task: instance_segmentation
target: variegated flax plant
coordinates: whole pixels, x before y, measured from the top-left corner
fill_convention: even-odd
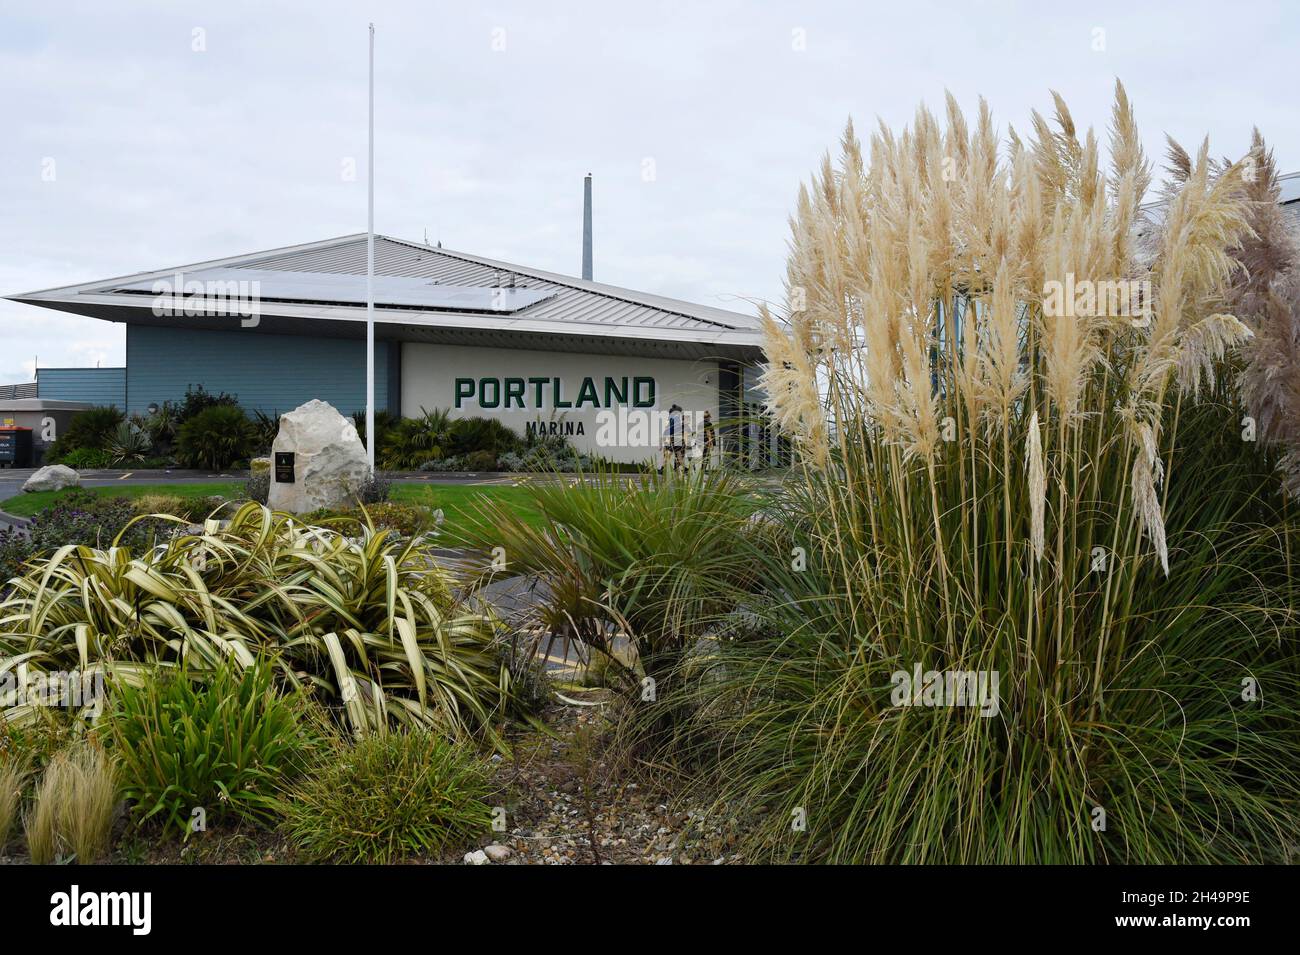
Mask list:
[[[784,858],[861,862],[1248,862],[1279,857],[1294,840],[1300,760],[1294,587],[1289,570],[1294,535],[1267,452],[1243,437],[1231,363],[1251,331],[1227,309],[1241,242],[1249,237],[1245,163],[1213,164],[1202,146],[1153,220],[1143,205],[1152,179],[1127,95],[1118,84],[1107,145],[1080,129],[1058,96],[1053,121],[1034,113],[1031,137],[999,136],[986,103],[970,122],[949,97],[945,124],[923,108],[901,134],[881,126],[865,149],[850,124],[837,166],[828,158],[798,200],[788,266],[786,314],[764,316],[771,412],[797,444],[796,468],[771,511],[786,526],[792,551],[770,554],[766,592],[751,600],[766,621],[753,638],[718,645],[713,678],[697,682],[700,736],[728,816],[753,808],[754,850]],[[985,675],[998,694],[992,707],[954,706],[930,672]]]
[[[198,675],[228,661],[243,667],[262,657],[274,661],[284,684],[311,692],[355,734],[362,735],[396,724],[459,736],[472,733],[495,737],[494,727],[511,715],[511,678],[503,665],[494,616],[455,598],[429,544],[422,538],[403,539],[358,520],[317,527],[251,502],[213,515],[198,533],[183,532],[146,553],[133,553],[118,540],[106,550],[71,544],[33,562],[0,605],[0,675],[15,675],[0,711],[11,723],[34,718],[37,703],[21,701],[14,687],[29,684],[38,673],[110,674],[114,679],[141,682],[152,669],[185,666]]]

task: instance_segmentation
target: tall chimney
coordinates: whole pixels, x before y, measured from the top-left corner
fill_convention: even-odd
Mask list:
[[[589,281],[593,279],[592,226],[592,175],[588,172],[584,181],[583,249],[582,270],[582,278]]]

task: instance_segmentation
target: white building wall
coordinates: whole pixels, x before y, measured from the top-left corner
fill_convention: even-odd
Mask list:
[[[548,427],[553,420],[569,432],[570,441],[576,449],[623,463],[659,459],[664,415],[674,402],[683,407],[698,443],[698,421],[706,410],[718,421],[718,366],[714,361],[647,359],[605,355],[407,343],[402,347],[401,400],[403,415],[414,416],[423,409],[448,409],[454,417],[496,417],[522,435],[530,422]],[[637,378],[654,380],[653,403],[646,407],[635,407]],[[638,394],[643,404],[648,403],[649,393],[643,380]],[[627,380],[626,404],[618,401],[623,379]],[[473,397],[466,396],[467,380],[475,382]],[[556,407],[556,380],[559,400],[571,404],[570,408]],[[495,397],[497,407],[484,407],[480,397],[490,405]],[[583,399],[585,379],[592,379]],[[612,379],[614,391],[607,390],[607,379]],[[521,393],[518,380],[525,382]]]

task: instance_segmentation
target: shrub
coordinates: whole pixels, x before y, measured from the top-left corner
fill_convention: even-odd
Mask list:
[[[766,389],[778,422],[796,442],[795,478],[769,506],[806,560],[791,562],[788,550],[762,549],[763,626],[748,641],[718,642],[693,694],[700,744],[691,755],[717,765],[708,776],[718,811],[755,820],[751,847],[769,857],[837,862],[1055,863],[1256,862],[1285,857],[1300,795],[1295,554],[1298,534],[1266,455],[1241,438],[1230,349],[1244,329],[1219,311],[1243,224],[1239,166],[1214,179],[1203,150],[1170,196],[1154,257],[1139,256],[1131,238],[1149,176],[1125,93],[1117,89],[1109,171],[1099,168],[1094,137],[1083,143],[1059,98],[1056,129],[1036,116],[1034,141],[1013,143],[1005,167],[986,112],[969,128],[953,104],[948,132],[922,111],[917,130],[876,138],[867,152],[847,133],[840,169],[829,167],[803,196],[794,223],[787,285],[807,292],[784,325],[765,315]],[[1059,313],[1044,290],[1127,278],[1148,282],[1145,316]],[[998,676],[992,711],[943,698],[944,674]],[[1242,698],[1243,679],[1275,687],[1271,704]],[[800,809],[808,829],[792,833],[789,819]],[[958,156],[953,178],[932,172]]]
[[[50,505],[32,518],[28,530],[32,540],[41,550],[51,550],[70,544],[94,544],[107,547],[122,531],[127,531],[127,543],[137,546],[143,545],[152,535],[146,532],[147,528],[139,524],[128,527],[136,516],[135,505],[130,498],[109,496],[78,488],[65,492]]]
[[[142,666],[187,662],[192,670],[212,668],[230,659],[247,664],[260,655],[273,659],[283,682],[294,687],[311,685],[358,734],[394,722],[433,728],[452,734],[475,731],[493,736],[493,723],[507,714],[511,692],[509,677],[497,660],[494,618],[455,599],[428,541],[402,542],[392,534],[353,525],[350,536],[248,503],[232,513],[228,526],[208,534],[174,536],[147,552],[74,547],[34,561],[0,605],[0,671],[27,653],[29,670],[89,670],[112,662]]]
[[[382,448],[386,442],[389,434],[402,419],[397,415],[385,409],[378,409],[375,413],[375,429],[379,439],[378,448]],[[366,428],[366,415],[365,410],[353,412],[352,419],[362,443],[367,443]]]
[[[132,420],[145,431],[156,448],[170,450],[174,443],[179,422],[179,408],[170,401],[164,403],[152,414],[141,416],[134,416]]]
[[[133,508],[136,514],[142,516],[170,516],[194,523],[207,518],[227,502],[221,497],[187,497],[178,495],[158,494],[148,494],[132,499]]]
[[[470,471],[492,471],[496,469],[497,464],[495,452],[484,450],[469,453],[465,459],[465,468]]]
[[[529,485],[529,497],[545,519],[536,527],[501,502],[484,498],[470,522],[476,535],[500,542],[509,558],[510,573],[535,574],[546,586],[535,608],[536,623],[548,632],[569,636],[586,644],[597,655],[612,657],[614,632],[628,630],[644,674],[657,680],[659,694],[667,691],[679,655],[701,638],[734,603],[733,589],[752,584],[757,566],[742,545],[754,504],[742,479],[730,473],[697,473],[684,477],[651,475],[639,481],[608,473],[589,474],[571,486],[559,482]],[[634,674],[616,657],[606,664],[628,685]],[[667,718],[667,708],[654,708]]]
[[[124,420],[120,422],[107,441],[105,449],[113,466],[129,463],[138,463],[144,461],[147,454],[152,448],[152,442],[147,432],[141,427],[133,422]]]
[[[429,460],[420,465],[419,470],[427,472],[434,472],[441,473],[465,470],[465,458],[458,456],[450,456],[437,459]]]
[[[35,556],[50,553],[71,543],[107,547],[122,533],[122,543],[137,550],[150,546],[157,535],[159,524],[155,521],[132,522],[136,517],[135,505],[130,499],[95,494],[85,488],[65,490],[52,504],[36,514],[31,520],[24,534],[9,528],[0,531],[0,582],[6,581],[20,572],[23,563]]]
[[[255,428],[237,405],[217,404],[199,412],[184,422],[178,430],[177,447],[178,458],[185,467],[204,468],[219,471],[242,459],[249,457],[254,450]]]
[[[439,853],[490,832],[491,814],[487,801],[492,792],[485,769],[466,750],[429,733],[416,731],[372,734],[350,746],[340,743],[336,754],[320,763],[320,769],[295,788],[288,806],[285,828],[290,839],[307,858],[348,863],[390,863],[411,855]]]
[[[265,470],[260,472],[251,474],[245,483],[244,492],[246,499],[264,505],[268,504],[271,479],[271,473]]]
[[[482,452],[490,453],[493,458],[502,453],[519,450],[524,444],[517,433],[497,418],[472,417],[457,419],[449,425],[446,451],[453,455],[471,455]]]
[[[215,394],[208,393],[202,385],[187,387],[184,399],[177,405],[165,404],[162,410],[170,410],[177,427],[214,407],[226,407],[239,408],[237,396],[224,392]]]
[[[389,501],[366,505],[363,510],[351,512],[356,518],[369,521],[376,530],[389,530],[406,537],[413,537],[434,529],[436,522],[435,515],[426,507]]]
[[[6,583],[10,578],[19,573],[23,564],[35,554],[36,550],[25,532],[13,527],[6,526],[0,529],[0,596],[6,591]]]
[[[112,737],[121,761],[124,793],[143,821],[157,819],[168,833],[189,835],[193,809],[202,808],[208,819],[234,818],[263,823],[281,812],[280,783],[292,781],[309,762],[314,737],[300,719],[303,701],[276,695],[271,666],[261,662],[241,670],[227,664],[207,673],[155,671],[136,686],[126,682],[115,687],[116,700],[110,723]]]
[[[62,461],[68,453],[79,449],[104,450],[113,434],[125,418],[125,414],[114,406],[97,406],[73,414],[64,430],[50,449],[47,456],[52,461]]]
[[[53,757],[44,772],[25,825],[28,850],[33,862],[43,864],[72,859],[85,865],[97,861],[107,854],[118,796],[117,769],[112,759],[96,741],[87,741],[64,749]]]
[[[427,461],[443,457],[448,440],[451,421],[448,413],[442,410],[428,411],[422,408],[420,417],[402,419],[386,432],[381,432],[381,438],[376,459],[385,470],[405,470],[418,468]]]
[[[77,448],[59,455],[52,447],[48,459],[65,465],[79,471],[108,468],[113,465],[113,456],[109,451],[96,448]]]
[[[269,414],[259,409],[252,413],[252,441],[253,453],[260,454],[269,454],[279,430],[280,417],[277,412]]]
[[[533,445],[522,453],[508,452],[500,455],[496,463],[498,469],[503,471],[536,473],[553,472],[571,473],[598,470],[608,471],[615,470],[607,466],[598,466],[596,460],[590,456],[579,453],[563,438],[555,441],[551,440]]]
[[[354,498],[364,505],[378,504],[387,501],[392,489],[392,480],[377,473],[362,484],[354,493]]]

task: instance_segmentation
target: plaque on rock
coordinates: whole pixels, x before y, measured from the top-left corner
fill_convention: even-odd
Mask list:
[[[295,482],[295,452],[275,452],[274,459],[275,482],[280,483],[286,483],[291,484]]]

